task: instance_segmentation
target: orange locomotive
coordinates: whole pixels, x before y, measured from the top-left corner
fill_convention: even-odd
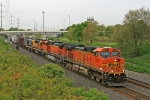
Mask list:
[[[104,83],[110,86],[123,86],[126,82],[127,81],[126,79],[125,68],[124,70],[125,61],[123,57],[121,57],[120,50],[109,47],[102,47],[86,46],[82,45],[68,44],[60,42],[52,41],[48,41],[47,47],[48,49],[41,48],[41,50],[45,50],[45,55],[46,57],[49,56],[49,59],[53,60],[59,64],[69,68],[83,73],[91,77],[91,78]]]
[[[45,40],[41,40],[39,39],[35,40],[31,39],[32,43],[28,43],[33,45],[32,46],[28,46],[26,47],[32,49],[30,50],[37,53],[47,58],[52,60],[57,63],[61,65],[85,74],[89,76],[97,81],[104,83],[110,86],[123,86],[126,82],[127,81],[124,67],[125,65],[125,61],[123,57],[121,55],[120,50],[114,48],[108,47],[99,47],[89,46],[70,44],[64,43],[57,41]],[[20,42],[19,42],[21,46],[22,41],[21,40],[27,41],[27,43],[30,40],[26,39],[22,39],[18,38]]]

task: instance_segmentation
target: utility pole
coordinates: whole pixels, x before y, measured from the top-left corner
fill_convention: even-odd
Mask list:
[[[2,5],[3,7],[2,2],[0,6],[1,6],[1,32],[2,30],[2,16],[3,18],[2,13]]]
[[[20,21],[18,17],[17,19],[18,29],[19,31],[19,23],[20,25],[19,21]]]
[[[44,14],[45,12],[43,10],[42,14],[43,12],[43,32],[44,30]]]
[[[35,28],[36,32],[38,29],[38,24],[39,23],[35,22]]]
[[[43,10],[42,14],[43,12],[43,32],[44,30],[44,14],[45,12]],[[44,37],[46,40],[46,33],[44,33]]]
[[[1,17],[0,15],[1,19],[1,32],[3,28],[2,24],[3,26],[3,17],[6,19],[7,20],[5,17],[6,16],[3,16],[3,13],[4,12],[6,15],[6,11],[5,13],[3,10],[3,6],[6,8],[4,5],[3,4],[3,3],[0,4],[1,8],[0,6],[1,12],[0,10],[1,14]],[[8,10],[6,9],[7,11],[8,14]],[[8,17],[8,16],[7,15],[7,17]]]
[[[65,18],[64,20],[64,31],[65,29]]]
[[[59,32],[59,25],[57,28]]]
[[[69,17],[69,28],[70,26],[70,15],[68,15]]]
[[[13,19],[12,21],[13,15],[11,13],[10,18],[10,24],[12,29],[12,27],[13,21],[12,23]]]
[[[34,25],[33,31],[35,31],[35,19],[33,19],[33,27]]]
[[[33,31],[37,31],[37,21],[36,23],[35,19],[33,19],[33,27],[34,25]]]

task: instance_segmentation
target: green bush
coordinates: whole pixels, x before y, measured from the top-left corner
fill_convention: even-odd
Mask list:
[[[97,89],[91,89],[87,91],[84,90],[84,88],[78,88],[74,90],[73,93],[77,96],[83,96],[86,98],[81,100],[92,100],[90,99],[95,100],[108,100],[107,95],[105,95],[105,94],[101,92],[100,94]]]
[[[64,77],[64,70],[63,72],[62,68],[55,64],[49,63],[51,64],[46,64],[40,67],[42,68],[38,69],[40,70],[44,73],[42,73],[44,77],[52,78],[59,77]]]

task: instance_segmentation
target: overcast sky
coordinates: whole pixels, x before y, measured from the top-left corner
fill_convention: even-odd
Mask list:
[[[3,11],[4,11],[7,12],[5,8],[9,8],[8,11],[10,16],[12,13],[13,17],[12,18],[13,22],[12,26],[17,28],[17,18],[19,18],[19,28],[26,29],[34,29],[34,23],[37,23],[37,30],[41,30],[43,26],[43,11],[45,12],[44,15],[44,22],[45,30],[49,31],[54,30],[62,29],[66,28],[69,24],[69,14],[70,16],[70,25],[75,24],[77,24],[86,21],[89,16],[94,18],[99,24],[103,24],[107,26],[109,25],[122,24],[123,18],[124,20],[124,15],[128,13],[129,10],[133,10],[138,9],[144,7],[149,10],[150,6],[150,0],[0,0],[3,4]],[[11,27],[10,20],[11,16],[7,17],[7,15],[3,12],[3,28],[6,29],[10,27]],[[7,21],[6,21],[4,17],[6,17]]]

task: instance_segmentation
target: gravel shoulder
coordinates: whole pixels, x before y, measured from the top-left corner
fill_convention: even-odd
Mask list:
[[[148,74],[143,73],[139,73],[127,70],[126,71],[127,77],[135,79],[146,83],[150,84],[150,75]]]

